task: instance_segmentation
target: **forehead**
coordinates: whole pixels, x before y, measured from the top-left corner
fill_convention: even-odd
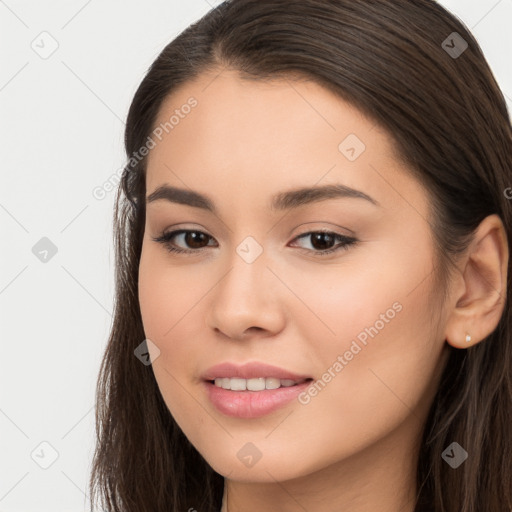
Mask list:
[[[269,194],[281,190],[308,185],[338,183],[360,189],[384,203],[386,196],[392,201],[399,193],[421,195],[418,183],[394,156],[393,141],[383,129],[352,105],[314,81],[292,79],[252,80],[243,79],[236,71],[225,70],[205,73],[179,87],[162,104],[153,129],[160,129],[160,137],[148,156],[147,189],[149,193],[164,182],[206,191],[214,191],[223,189]]]
[[[154,125],[162,127],[174,116],[173,125],[167,132],[172,132],[174,141],[178,142],[180,134],[189,135],[189,128],[199,135],[203,142],[222,133],[240,137],[270,134],[275,137],[275,145],[284,144],[293,135],[294,141],[299,137],[310,139],[319,134],[329,135],[336,140],[346,132],[356,134],[363,139],[367,131],[379,130],[375,123],[346,101],[310,79],[300,77],[261,79],[256,80],[244,78],[235,70],[224,71],[203,73],[193,80],[182,85],[164,100]],[[383,151],[391,152],[391,145],[385,133],[381,133],[379,142]],[[186,105],[192,102],[196,103],[192,109]]]

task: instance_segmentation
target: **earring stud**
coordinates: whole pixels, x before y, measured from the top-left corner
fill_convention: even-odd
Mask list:
[[[471,337],[470,334],[468,334],[466,333],[465,341],[468,343],[471,341]]]

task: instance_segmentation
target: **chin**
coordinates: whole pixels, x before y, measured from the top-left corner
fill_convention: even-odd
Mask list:
[[[208,464],[219,474],[231,480],[242,482],[265,483],[275,483],[275,481],[284,481],[306,476],[311,473],[320,468],[315,468],[313,464],[307,464],[304,459],[300,460],[300,457],[287,457],[283,455],[282,450],[274,449],[272,451],[268,450],[268,456],[262,453],[260,458],[254,462],[244,453],[250,453],[252,448],[248,447],[243,451],[237,447],[235,450],[226,450],[218,453],[210,452],[207,454],[201,453]],[[243,448],[247,443],[240,443]]]

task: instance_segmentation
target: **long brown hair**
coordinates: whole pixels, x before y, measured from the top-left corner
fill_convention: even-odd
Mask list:
[[[125,135],[126,152],[129,159],[118,190],[114,216],[114,231],[116,254],[116,281],[114,321],[98,379],[96,420],[97,442],[90,483],[92,503],[99,497],[103,506],[114,512],[174,512],[192,509],[211,512],[220,510],[224,479],[212,469],[189,442],[166,408],[151,368],[142,364],[133,353],[145,338],[136,288],[145,220],[145,158],[140,158],[140,150],[147,142],[163,100],[179,86],[208,70],[236,69],[245,79],[304,76],[330,89],[383,127],[394,141],[398,156],[430,192],[432,233],[439,264],[436,276],[444,283],[456,255],[465,250],[474,230],[487,215],[498,214],[503,221],[509,242],[512,238],[512,209],[505,192],[512,184],[512,130],[506,102],[476,40],[461,22],[433,0],[231,0],[206,14],[167,45],[151,66],[135,94],[128,116]],[[511,274],[509,260],[505,309],[497,328],[486,339],[466,350],[452,349],[425,426],[417,471],[418,494],[417,509],[441,512],[511,512],[512,506],[512,356],[510,292]],[[440,455],[455,440],[470,454],[465,463],[453,470]]]

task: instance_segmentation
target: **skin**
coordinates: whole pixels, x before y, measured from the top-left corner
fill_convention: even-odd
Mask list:
[[[146,182],[147,196],[163,183],[207,194],[219,210],[217,215],[199,208],[160,200],[148,203],[139,277],[139,296],[145,334],[161,351],[153,362],[154,373],[167,406],[186,436],[213,468],[225,477],[223,511],[293,511],[410,512],[414,511],[415,475],[421,432],[451,346],[466,349],[494,331],[503,310],[508,254],[505,232],[498,216],[485,218],[450,280],[448,298],[443,306],[436,298],[442,290],[433,289],[435,257],[430,226],[427,222],[429,194],[394,157],[390,137],[362,113],[314,82],[281,79],[264,82],[243,80],[234,69],[203,74],[174,91],[164,102],[155,125],[165,121],[192,96],[199,102],[149,153]],[[275,412],[256,419],[238,419],[221,414],[209,401],[199,376],[209,367],[220,362],[262,361],[319,379],[363,330],[372,325],[397,302],[403,307],[306,406],[295,400]],[[269,200],[274,194],[299,187],[337,183],[353,187],[377,200],[379,207],[359,198],[332,198],[286,211],[270,211]],[[152,239],[172,230],[187,228],[209,234],[196,254],[174,254]],[[323,249],[305,234],[323,229],[357,239],[357,243],[323,257],[314,254]],[[337,147],[350,134],[356,134],[367,148],[355,161],[349,161]],[[237,246],[249,235],[264,249],[250,265],[236,253]],[[253,467],[245,467],[236,454],[249,441],[263,454]],[[178,247],[195,250],[182,235],[172,240]],[[327,248],[340,243],[335,238]],[[466,332],[473,338],[466,344]]]

